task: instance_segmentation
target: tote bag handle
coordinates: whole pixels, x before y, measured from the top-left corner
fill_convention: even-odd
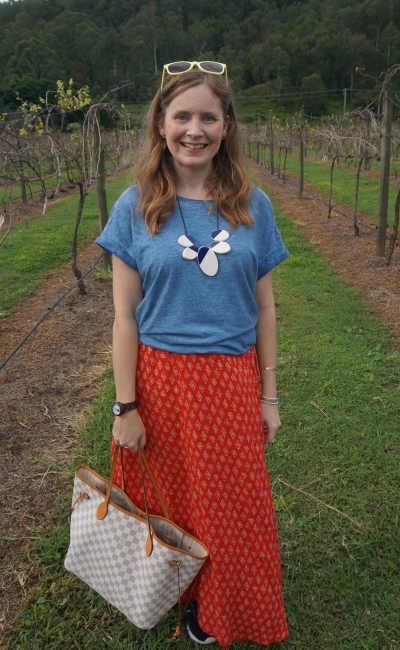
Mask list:
[[[154,476],[146,459],[141,449],[139,449],[139,457],[140,469],[144,493],[146,516],[149,532],[148,538],[146,544],[146,554],[150,555],[152,551],[152,533],[148,509],[147,495],[144,478],[143,467],[145,468],[156,494],[166,519],[171,520],[166,506]],[[116,445],[113,458],[108,486],[104,501],[99,504],[97,511],[97,519],[100,520],[104,519],[108,511],[108,505],[110,498],[117,461],[119,452],[121,456],[122,483],[123,489],[124,487],[123,452],[121,447]]]

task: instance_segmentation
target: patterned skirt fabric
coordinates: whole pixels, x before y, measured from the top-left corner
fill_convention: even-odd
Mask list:
[[[146,454],[173,521],[206,544],[210,552],[210,558],[203,567],[191,597],[198,601],[200,627],[207,633],[216,637],[223,647],[233,641],[249,640],[267,645],[288,638],[288,631],[282,597],[280,551],[270,484],[265,462],[256,358],[254,350],[239,356],[208,354],[185,355],[167,352],[140,344],[137,374],[137,390],[138,408],[147,431]],[[144,501],[137,455],[124,448],[125,490],[132,501],[144,510]],[[154,491],[148,479],[146,483],[150,512],[163,515]],[[115,474],[115,484],[121,485],[121,466]]]

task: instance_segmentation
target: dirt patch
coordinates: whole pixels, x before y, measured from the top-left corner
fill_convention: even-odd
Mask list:
[[[81,296],[75,288],[40,326],[27,342],[0,373],[1,406],[0,441],[2,452],[0,459],[0,541],[0,597],[0,630],[5,634],[12,624],[14,616],[26,591],[35,582],[35,571],[17,559],[33,524],[37,526],[45,525],[61,498],[66,495],[70,487],[61,469],[68,465],[74,447],[76,426],[82,418],[86,407],[98,392],[97,378],[109,361],[113,313],[111,280],[95,279],[91,273],[85,280],[88,296]],[[3,322],[0,329],[0,360],[4,359],[46,311],[75,281],[70,264],[66,264],[51,276],[37,293],[17,308],[12,315]],[[93,243],[80,251],[78,263],[82,270],[89,268],[99,255],[100,249]],[[4,538],[14,538],[14,543],[4,542]]]
[[[360,292],[370,303],[376,316],[386,324],[400,352],[400,247],[395,247],[391,266],[385,267],[383,258],[375,256],[376,236],[375,226],[366,214],[359,213],[358,218],[373,229],[360,228],[360,237],[354,237],[353,222],[333,212],[331,219],[327,218],[328,208],[320,203],[316,199],[306,198],[299,199],[297,179],[291,175],[287,175],[286,184],[275,175],[271,175],[266,169],[252,162],[248,162],[255,177],[263,183],[271,197],[300,228],[313,246],[323,252],[324,257],[335,265],[340,275]],[[315,195],[325,200],[329,197],[325,193],[307,184]],[[338,209],[348,214],[352,211],[346,205],[334,203]]]

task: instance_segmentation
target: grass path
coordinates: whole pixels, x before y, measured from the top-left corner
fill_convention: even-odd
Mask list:
[[[346,170],[335,167],[333,174],[333,204],[337,202],[348,204],[348,214],[352,216],[354,209],[356,174],[356,170]],[[359,189],[359,211],[368,215],[375,223],[377,222],[379,191],[379,179],[367,177],[361,173]],[[304,163],[304,179],[305,185],[313,186],[329,194],[330,188],[330,166],[319,162],[313,162],[305,158]],[[388,226],[392,227],[394,216],[394,207],[399,188],[390,183],[389,188]],[[287,155],[286,171],[298,177],[298,161],[296,157]],[[278,168],[279,154],[275,151],[275,167]],[[284,153],[281,154],[281,171],[283,174]]]
[[[318,153],[311,151],[307,155],[307,160],[313,161],[317,164],[322,164],[330,167],[331,161],[328,159],[322,159],[322,156],[318,158]],[[400,170],[400,161],[395,161],[394,164],[392,159],[390,165],[390,178],[389,182],[396,184],[397,180],[395,173],[399,174]],[[356,168],[354,164],[354,159],[348,160],[341,156],[339,159],[339,164],[346,170],[355,172]],[[371,170],[379,171],[380,167],[380,160],[369,160],[369,166]],[[297,159],[298,151],[298,147],[292,147],[292,153],[287,154]],[[365,171],[363,166],[361,172],[362,176]],[[279,149],[277,153],[279,154]]]
[[[35,216],[12,228],[10,235],[0,248],[0,320],[11,313],[12,308],[30,296],[36,289],[53,271],[71,258],[72,241],[79,199],[77,194],[58,201],[49,207],[45,215]],[[97,201],[95,190],[86,197],[79,233],[79,243],[80,247],[92,240],[99,233]],[[128,185],[125,172],[107,183],[107,193],[108,205],[112,206],[116,199]],[[71,284],[73,284],[73,277],[71,273]]]
[[[281,404],[282,429],[266,453],[273,490],[281,542],[284,592],[291,637],[275,648],[311,650],[399,650],[400,628],[398,607],[399,585],[397,570],[399,506],[396,489],[399,476],[400,364],[384,327],[372,316],[367,304],[334,271],[310,245],[287,217],[278,208],[277,221],[291,255],[274,273],[279,335],[279,364],[278,381]],[[68,545],[67,497],[49,531],[33,530],[28,560],[36,565],[40,577],[19,617],[13,636],[8,641],[8,649],[30,650],[77,649],[81,650],[166,649],[178,646],[171,638],[178,614],[175,608],[156,628],[147,632],[135,629],[120,614],[61,567]],[[102,389],[80,434],[79,447],[72,465],[82,461],[107,475],[108,468],[110,425],[109,405],[115,395],[110,370],[103,377]],[[231,644],[232,650],[251,650],[260,646],[250,643]],[[183,632],[179,648],[196,648]]]

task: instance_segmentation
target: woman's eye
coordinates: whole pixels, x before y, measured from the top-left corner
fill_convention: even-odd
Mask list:
[[[176,120],[181,121],[182,121],[186,120],[186,116],[182,115],[178,115],[177,117],[176,115]]]
[[[212,116],[208,116],[203,119],[207,122],[213,122],[215,118]]]

